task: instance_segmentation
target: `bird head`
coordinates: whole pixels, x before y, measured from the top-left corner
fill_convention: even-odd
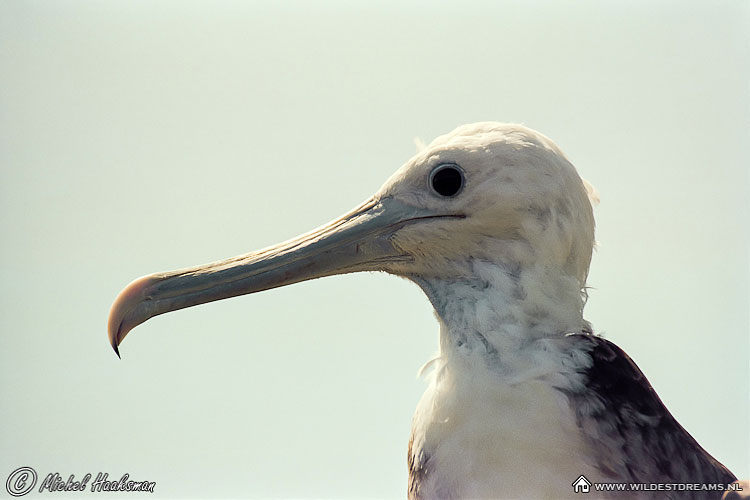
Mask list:
[[[110,341],[115,351],[129,331],[153,316],[195,305],[326,276],[361,271],[383,271],[414,279],[434,276],[461,277],[470,272],[466,264],[473,261],[495,262],[509,266],[541,266],[575,279],[581,288],[585,285],[594,239],[594,225],[592,211],[585,187],[573,166],[549,139],[525,127],[487,122],[463,126],[437,139],[398,170],[372,198],[329,224],[281,244],[251,253],[195,267],[145,276],[132,282],[117,297],[110,312],[108,330]]]
[[[413,258],[406,262],[396,262],[389,270],[395,274],[448,275],[465,273],[460,263],[468,258],[492,261],[506,261],[509,265],[525,267],[536,264],[555,267],[567,275],[576,277],[584,285],[590,262],[594,239],[594,222],[589,189],[560,149],[548,138],[524,126],[483,122],[462,126],[435,140],[394,174],[379,191],[375,198],[399,205],[419,208],[427,218],[422,223],[406,225],[391,236],[393,244]]]

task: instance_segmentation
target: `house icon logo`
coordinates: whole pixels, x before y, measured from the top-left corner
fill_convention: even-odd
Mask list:
[[[572,483],[575,493],[590,493],[590,488],[592,484],[585,476],[581,475]]]

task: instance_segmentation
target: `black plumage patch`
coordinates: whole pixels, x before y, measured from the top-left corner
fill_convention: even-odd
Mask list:
[[[602,338],[591,335],[573,335],[576,346],[589,352],[592,364],[584,373],[584,388],[578,391],[565,391],[576,414],[578,426],[590,442],[592,454],[604,481],[619,481],[639,483],[732,483],[736,478],[732,473],[703,449],[685,429],[677,422],[664,405],[642,372],[626,353],[614,344]],[[693,491],[690,498],[701,499],[721,498],[721,491]],[[660,491],[659,498],[672,498],[668,493],[673,493],[675,498],[684,493]]]
[[[407,463],[409,475],[408,490],[407,494],[410,500],[417,500],[422,498],[421,491],[421,485],[424,484],[426,473],[426,458],[422,450],[417,457],[417,451],[413,449],[413,436],[409,439],[407,454]]]

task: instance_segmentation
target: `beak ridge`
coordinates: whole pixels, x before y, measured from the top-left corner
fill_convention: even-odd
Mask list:
[[[320,277],[363,271],[389,271],[397,264],[402,265],[411,261],[412,257],[393,245],[392,235],[407,224],[443,217],[464,217],[455,215],[442,215],[398,201],[391,197],[371,198],[347,214],[318,229],[294,239],[266,249],[229,259],[191,268],[145,276],[137,279],[123,289],[113,303],[108,320],[108,334],[111,345],[119,357],[118,346],[132,329],[156,315],[208,302],[270,289]]]

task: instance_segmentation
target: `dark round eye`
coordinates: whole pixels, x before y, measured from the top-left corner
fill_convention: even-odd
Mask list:
[[[463,172],[457,164],[447,163],[436,166],[430,174],[429,183],[432,190],[441,196],[446,197],[451,197],[455,196],[460,192],[464,185],[465,181]]]

